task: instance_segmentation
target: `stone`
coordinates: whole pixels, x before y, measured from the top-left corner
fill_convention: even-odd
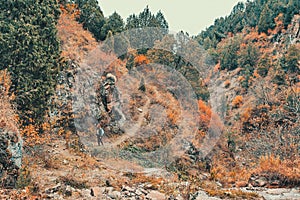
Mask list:
[[[203,191],[198,191],[197,194],[196,200],[220,200],[220,198],[215,197],[211,197],[208,195]]]
[[[235,184],[235,186],[239,188],[240,187],[247,187],[248,186],[248,182],[246,181],[237,181]]]
[[[121,198],[121,193],[117,191],[113,191],[109,193],[108,192],[108,196],[113,199],[117,199]]]
[[[125,191],[134,192],[136,191],[132,188],[128,186],[123,186],[122,191]]]
[[[64,194],[67,196],[72,196],[72,187],[71,187],[68,185],[65,189]]]
[[[166,199],[166,196],[163,194],[157,191],[151,190],[153,191],[151,191],[147,194],[146,198],[148,198],[152,200],[162,200]]]
[[[84,199],[88,198],[87,199],[91,197],[92,196],[91,193],[92,193],[91,190],[87,189],[81,189],[83,190],[79,190],[80,195],[85,198]]]
[[[251,175],[251,176],[249,180],[249,184],[254,187],[263,187],[267,185],[268,183],[268,181],[266,177],[260,175],[256,175],[255,174]]]
[[[260,178],[256,179],[253,185],[255,187],[262,187],[266,186],[268,182],[266,178],[264,177],[258,177]]]
[[[105,190],[105,188],[101,187],[92,187],[91,190],[91,194],[94,194],[90,196],[101,197]]]
[[[146,194],[144,195],[148,194],[148,191],[142,188],[140,188],[139,191],[140,191],[144,194]]]
[[[45,193],[50,194],[52,194],[57,192],[61,189],[61,185],[59,182],[57,185],[51,188],[46,189],[45,192]]]
[[[136,190],[135,194],[139,196],[140,196],[144,193],[140,192],[142,191],[138,189],[139,190]]]
[[[143,187],[146,189],[153,189],[155,187],[151,184],[148,184]]]

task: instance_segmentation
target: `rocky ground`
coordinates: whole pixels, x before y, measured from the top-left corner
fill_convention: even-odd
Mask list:
[[[1,199],[21,199],[26,197],[30,199],[133,199],[147,199],[151,200],[170,199],[178,200],[185,199],[207,200],[230,199],[300,199],[300,193],[299,188],[273,188],[255,187],[265,184],[263,179],[256,178],[251,181],[257,185],[249,183],[247,187],[239,188],[222,188],[222,185],[209,180],[209,174],[203,174],[203,188],[199,187],[193,188],[191,182],[179,180],[176,175],[163,169],[143,169],[142,167],[124,160],[116,159],[103,160],[98,158],[93,158],[86,153],[78,152],[73,149],[67,148],[65,142],[57,138],[51,140],[51,144],[44,145],[32,151],[31,158],[28,150],[24,160],[27,160],[31,178],[31,183],[24,189],[15,190],[11,189],[4,189],[0,190],[0,195]],[[216,196],[210,196],[212,190],[207,188],[214,188],[218,191]],[[216,186],[211,187],[212,183]]]

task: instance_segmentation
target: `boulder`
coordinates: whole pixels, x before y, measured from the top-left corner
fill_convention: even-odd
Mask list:
[[[266,177],[257,175],[252,175],[249,180],[249,184],[250,184],[254,187],[263,187],[267,185],[268,183],[268,181]]]
[[[164,194],[157,191],[151,190],[153,191],[150,191],[146,197],[147,198],[153,200],[161,200],[166,199],[166,196]]]
[[[21,166],[22,162],[22,143],[23,143],[19,133],[16,131],[9,131],[4,128],[0,128],[0,183],[2,187],[7,188],[14,188],[16,185],[17,179],[19,174],[19,170]]]

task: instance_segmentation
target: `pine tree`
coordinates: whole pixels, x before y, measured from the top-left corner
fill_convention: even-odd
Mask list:
[[[165,18],[162,12],[159,10],[158,13],[157,13],[155,18],[158,23],[159,27],[164,29],[168,29],[169,27],[168,23]]]
[[[132,15],[130,15],[127,19],[125,29],[130,30],[128,29],[139,28],[139,21],[138,17],[134,14]]]
[[[98,41],[102,39],[100,33],[101,29],[104,25],[105,23],[105,19],[102,11],[100,8],[97,0],[74,0],[74,4],[75,2],[77,4],[80,11],[80,15],[78,21],[83,24],[84,28],[90,31]]]
[[[300,7],[300,2],[297,0],[289,0],[288,4],[286,8],[284,23],[284,24],[286,28],[290,23],[293,17],[296,13],[299,13]]]
[[[154,16],[149,9],[148,5],[139,15],[139,21],[140,27],[151,27],[153,26],[152,22],[153,23]]]
[[[109,16],[101,30],[100,35],[100,39],[103,40],[105,39],[109,31],[111,31],[113,35],[117,33],[118,33],[122,32],[124,28],[124,24],[123,20],[119,14],[115,12],[113,14]]]
[[[274,12],[270,9],[268,5],[266,5],[262,11],[258,24],[258,31],[261,32],[268,33],[268,30],[274,28],[275,26],[274,17],[273,19]]]
[[[221,67],[221,69],[226,69],[233,70],[237,68],[238,66],[238,52],[240,48],[240,38],[234,37],[236,38],[229,39],[228,42],[223,45],[224,46],[219,47],[220,51],[219,56]]]
[[[0,4],[1,13],[0,16],[0,28],[1,32],[0,41],[0,58],[1,60],[0,69],[8,69],[11,74],[12,80],[12,92],[16,94],[15,102],[24,126],[30,123],[41,124],[48,109],[49,99],[54,92],[59,66],[60,52],[57,36],[56,24],[60,13],[58,4],[56,0],[45,0],[38,3],[34,0],[7,0]]]

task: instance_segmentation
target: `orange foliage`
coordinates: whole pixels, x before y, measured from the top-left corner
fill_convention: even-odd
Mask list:
[[[242,115],[241,120],[242,118],[242,122],[245,122],[249,120],[251,116],[252,108],[246,108],[243,114]]]
[[[241,106],[243,102],[243,97],[240,95],[239,95],[235,97],[232,102],[232,106],[235,108],[237,108]]]
[[[242,76],[239,76],[237,80],[240,82],[244,81],[246,79]]]
[[[259,166],[253,171],[256,173],[270,172],[280,174],[285,176],[290,179],[295,180],[299,180],[300,178],[300,160],[299,158],[288,160],[282,160],[277,156],[271,155],[261,156],[259,163]]]
[[[75,5],[74,8],[60,8],[63,9],[59,19],[57,27],[58,31],[58,36],[61,42],[62,50],[62,57],[73,60],[81,61],[85,55],[96,47],[97,43],[95,39],[93,37],[91,33],[86,30],[83,29],[82,25],[77,22],[75,18],[76,18],[76,12],[66,10],[69,9],[76,9]],[[72,7],[72,3],[68,6]]]
[[[282,33],[280,32],[282,32],[284,28],[284,24],[283,19],[284,21],[284,17],[283,13],[281,13],[274,19],[275,21],[276,26],[275,28],[272,32],[272,34]]]
[[[63,14],[67,14],[70,15],[71,18],[75,19],[79,17],[80,15],[80,10],[78,8],[77,4],[67,3],[69,4],[63,5],[61,3],[60,8],[60,9]]]
[[[254,70],[253,76],[256,78],[259,78],[261,76],[259,75],[257,70]]]
[[[224,83],[224,87],[227,88],[229,87],[231,83],[230,80],[226,80]]]
[[[146,64],[149,64],[149,62],[148,58],[144,55],[139,55],[137,56],[136,56],[134,60],[135,66]]]
[[[38,130],[35,126],[30,124],[31,125],[29,125],[25,127],[21,130],[21,135],[25,140],[26,145],[30,146],[34,146],[40,144],[41,144],[45,141],[44,138],[41,138],[38,132]]]
[[[200,100],[199,99],[198,104],[200,115],[200,121],[201,125],[205,125],[203,126],[208,127],[212,116],[212,112],[210,107],[206,105],[206,103],[204,101]]]
[[[213,71],[216,72],[218,72],[220,69],[220,62],[218,62],[215,66]]]

